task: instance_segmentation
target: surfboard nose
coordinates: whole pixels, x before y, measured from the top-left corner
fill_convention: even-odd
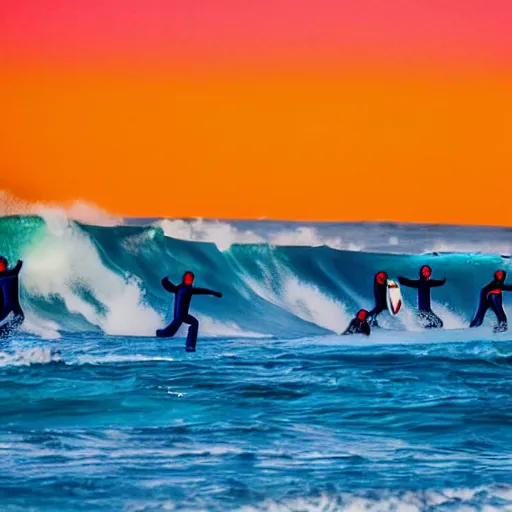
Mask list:
[[[393,280],[388,280],[387,287],[386,297],[388,309],[389,313],[393,316],[397,314],[401,308],[402,304],[402,300],[401,291],[399,286],[397,282]]]

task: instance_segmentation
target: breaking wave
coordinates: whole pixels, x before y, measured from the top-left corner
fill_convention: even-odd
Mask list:
[[[420,264],[431,264],[435,276],[448,278],[446,286],[433,291],[434,308],[444,320],[447,328],[466,327],[475,310],[479,288],[489,280],[497,266],[510,270],[510,260],[498,254],[468,253],[397,254],[359,250],[365,243],[344,245],[341,236],[322,237],[312,228],[276,229],[268,241],[254,231],[241,229],[228,223],[206,224],[201,221],[159,221],[152,225],[91,225],[72,220],[61,210],[49,208],[34,215],[0,216],[0,252],[11,261],[21,259],[25,262],[21,277],[23,306],[27,313],[26,330],[39,336],[56,337],[61,331],[72,332],[98,331],[111,335],[150,335],[169,319],[171,298],[160,285],[161,278],[166,275],[176,282],[187,268],[196,273],[198,285],[220,290],[225,295],[221,301],[207,296],[194,299],[193,309],[202,323],[202,335],[251,337],[268,336],[291,337],[341,332],[356,309],[372,307],[372,279],[377,270],[386,269],[390,276],[404,275],[416,277]],[[385,327],[403,330],[418,330],[413,311],[415,300],[414,291],[404,290],[405,308],[397,318],[382,319]]]

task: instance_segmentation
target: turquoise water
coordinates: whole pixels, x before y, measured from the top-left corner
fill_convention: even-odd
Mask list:
[[[506,510],[512,507],[512,341],[508,333],[492,335],[492,318],[479,330],[465,328],[475,309],[479,287],[488,281],[497,266],[509,269],[510,259],[490,254],[415,255],[346,251],[325,247],[295,247],[253,242],[226,247],[169,238],[160,227],[90,227],[57,218],[0,218],[0,252],[11,260],[24,259],[21,296],[28,317],[24,329],[0,348],[0,499],[2,510],[104,510],[149,511],[165,510],[360,511]],[[433,292],[434,310],[444,319],[447,330],[423,332],[413,318],[414,295],[405,291],[406,307],[397,318],[385,318],[369,339],[339,336],[355,309],[371,305],[373,273],[383,267],[391,275],[416,275],[419,264],[430,263],[436,277],[447,277],[447,286]],[[184,331],[172,340],[155,339],[151,334],[169,318],[169,295],[158,285],[163,274],[177,280],[186,267],[196,272],[198,285],[222,290],[224,299],[195,298],[191,310],[202,321],[197,353],[184,353]]]

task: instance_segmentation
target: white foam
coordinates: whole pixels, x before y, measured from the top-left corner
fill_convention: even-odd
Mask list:
[[[59,339],[61,336],[59,332],[60,326],[56,323],[50,320],[42,318],[41,316],[36,314],[29,306],[24,306],[25,319],[21,327],[21,331],[38,336],[44,339]]]
[[[425,249],[424,253],[437,252],[471,253],[499,254],[504,255],[512,255],[512,242],[500,241],[502,242],[490,241],[485,242],[480,238],[475,242],[466,241],[454,242],[436,241],[432,243],[432,245]]]
[[[350,317],[347,313],[344,304],[323,294],[317,286],[301,281],[283,266],[275,263],[273,268],[265,268],[260,262],[260,266],[264,276],[264,282],[260,283],[249,276],[242,276],[245,283],[259,296],[265,300],[291,313],[297,317],[332,331],[338,334],[344,330],[350,321]],[[273,291],[277,287],[278,291]]]
[[[196,314],[197,317],[200,322],[200,334],[215,337],[233,337],[256,338],[266,338],[271,337],[271,335],[245,330],[241,328],[234,322],[223,322],[201,314]]]
[[[292,230],[273,233],[270,236],[269,242],[271,245],[282,246],[311,246],[309,247],[328,246],[337,249],[347,249],[351,247],[353,248],[348,250],[360,250],[360,247],[350,243],[347,248],[340,237],[329,237],[325,238],[321,237],[316,229],[312,227],[300,226]]]
[[[322,237],[315,227],[299,226],[294,229],[275,232],[270,232],[264,237],[249,230],[243,231],[226,222],[216,221],[208,221],[201,219],[191,221],[164,219],[155,224],[163,229],[165,235],[169,237],[189,241],[215,243],[220,251],[225,251],[235,244],[268,244],[278,246],[306,246],[313,247],[326,246],[340,250],[360,251],[364,246],[354,243],[344,243],[340,237]]]
[[[464,319],[461,315],[453,311],[448,305],[439,303],[433,300],[432,304],[432,308],[436,313],[442,320],[444,329],[461,329],[469,326],[468,321]]]
[[[414,332],[419,332],[423,330],[421,324],[419,323],[416,310],[412,307],[405,303],[403,303],[400,311],[395,318],[404,326],[407,331]]]
[[[344,331],[350,321],[350,317],[346,312],[344,304],[323,294],[317,286],[302,282],[294,276],[289,276],[284,280],[283,293],[282,298],[288,310],[300,318],[330,330],[338,334]]]
[[[227,223],[216,221],[206,221],[199,219],[191,221],[163,219],[156,224],[162,228],[166,236],[183,240],[201,242],[208,242],[215,243],[220,251],[228,250],[234,244],[254,244],[265,243],[265,240],[254,233],[250,231],[241,231]]]
[[[336,496],[323,495],[316,498],[305,498],[287,499],[279,502],[268,500],[256,505],[242,506],[237,512],[397,512],[419,512],[444,505],[457,512],[474,512],[482,510],[488,512],[512,509],[512,502],[509,496],[505,495],[500,488],[482,488],[471,489],[448,489],[416,491],[382,491],[378,493],[341,493]],[[499,507],[484,502],[493,500],[497,497],[500,501]]]
[[[9,366],[28,366],[34,364],[47,364],[53,362],[60,362],[60,357],[59,353],[55,353],[50,347],[35,347],[33,348],[15,350],[13,353],[9,352],[0,352],[0,367]]]
[[[453,311],[449,306],[433,301],[432,302],[432,309],[435,314],[440,317],[443,322],[443,329],[445,330],[462,329],[468,326],[468,322],[459,314]],[[396,318],[406,329],[407,331],[414,332],[419,332],[425,330],[418,318],[416,307],[404,303],[399,313]],[[386,323],[379,321],[384,327],[388,327]]]
[[[48,228],[41,239],[32,243],[26,250],[22,257],[24,261],[23,276],[23,286],[33,295],[40,296],[48,300],[57,297],[63,300],[69,312],[80,314],[91,324],[99,327],[107,334],[151,335],[162,323],[160,316],[152,309],[144,303],[144,294],[136,278],[128,276],[124,278],[111,271],[103,264],[96,248],[87,235],[71,222],[60,211],[50,210],[43,215]],[[90,302],[80,296],[80,287],[91,294],[104,308],[105,312],[99,312]]]
[[[142,257],[150,251],[151,243],[154,239],[157,232],[156,228],[152,227],[152,228],[147,229],[140,233],[129,236],[123,239],[121,243],[122,247],[127,251],[136,256],[140,256]]]
[[[77,360],[78,364],[91,364],[95,365],[117,363],[125,363],[148,362],[171,362],[175,359],[171,357],[161,356],[154,356],[138,354],[117,355],[113,354],[102,357],[96,357],[87,355],[78,357]]]
[[[122,217],[113,215],[91,203],[79,200],[75,201],[61,203],[51,202],[30,202],[19,198],[5,191],[0,190],[0,216],[15,215],[33,215],[46,216],[53,213],[62,215],[74,220],[87,224],[102,226],[113,226],[122,225],[124,221]]]
[[[82,201],[74,201],[65,209],[66,215],[68,218],[87,224],[98,226],[118,226],[123,225],[124,222],[123,217],[111,214],[95,205],[91,203]]]

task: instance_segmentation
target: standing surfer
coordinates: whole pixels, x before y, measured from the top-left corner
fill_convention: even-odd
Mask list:
[[[343,333],[343,335],[358,334],[364,334],[369,336],[371,332],[370,326],[368,322],[368,311],[361,309],[352,320],[347,328]]]
[[[4,337],[9,335],[23,323],[24,319],[24,314],[19,302],[19,273],[22,267],[22,261],[18,261],[15,267],[10,270],[8,268],[8,260],[4,257],[0,255],[0,337]]]
[[[507,274],[505,270],[499,270],[495,272],[493,280],[482,288],[480,294],[479,306],[470,327],[477,327],[481,325],[484,319],[486,313],[489,308],[494,312],[498,320],[498,324],[494,329],[495,332],[502,332],[506,331],[508,327],[506,315],[503,308],[502,297],[502,291],[512,291],[512,285],[504,284]]]
[[[431,288],[435,287],[439,287],[445,284],[446,278],[439,280],[435,280],[431,279],[432,270],[429,266],[425,265],[421,267],[420,272],[419,279],[413,280],[403,277],[399,277],[398,280],[401,285],[413,288],[418,289],[418,316],[426,329],[439,328],[443,327],[443,321],[431,310]]]
[[[212,295],[221,298],[222,293],[202,288],[192,286],[195,276],[191,271],[185,271],[182,282],[178,285],[171,283],[167,277],[162,279],[162,286],[169,292],[175,294],[174,311],[174,319],[166,328],[155,331],[158,337],[173,337],[183,323],[188,324],[189,326],[186,343],[186,351],[191,352],[195,352],[199,325],[198,319],[189,314],[190,303],[193,295]]]
[[[374,279],[374,292],[375,306],[368,314],[368,321],[371,326],[378,326],[377,317],[378,315],[387,309],[387,281],[388,277],[387,273],[383,271],[376,272]]]

